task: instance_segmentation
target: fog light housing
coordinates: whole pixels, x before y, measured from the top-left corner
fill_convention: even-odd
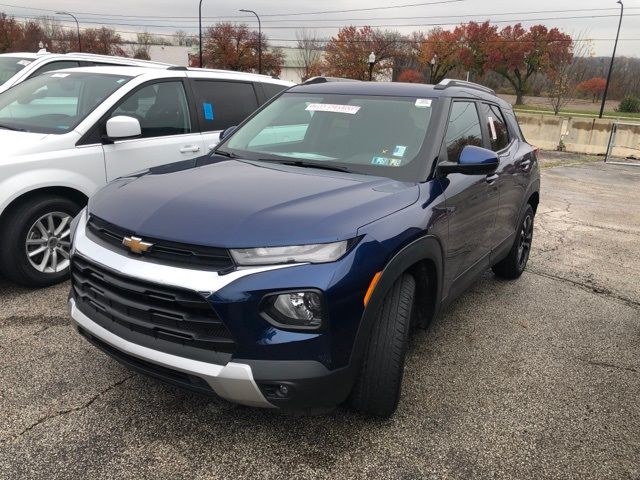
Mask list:
[[[326,313],[323,296],[319,291],[308,290],[306,291],[298,291],[284,292],[267,296],[264,301],[262,311],[264,317],[271,323],[280,328],[303,330],[315,330],[322,327]]]

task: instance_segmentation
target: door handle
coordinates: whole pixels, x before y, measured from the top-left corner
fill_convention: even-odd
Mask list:
[[[200,147],[196,145],[188,145],[181,148],[180,149],[180,153],[194,153],[200,151]]]
[[[531,160],[527,159],[521,162],[521,167],[525,170],[526,170],[530,167],[531,163]]]
[[[496,174],[490,174],[492,175],[487,175],[486,178],[487,183],[492,184],[498,179],[498,175]]]

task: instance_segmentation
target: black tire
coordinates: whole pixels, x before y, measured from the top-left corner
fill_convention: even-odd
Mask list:
[[[533,237],[534,213],[532,206],[528,204],[523,214],[519,224],[515,239],[508,256],[493,266],[492,269],[497,276],[508,279],[514,279],[519,278],[525,269],[530,254]]]
[[[356,381],[349,400],[351,407],[363,412],[382,417],[389,417],[395,412],[400,396],[402,380],[416,286],[412,275],[404,274],[396,281],[387,294],[373,326],[359,376]]]
[[[29,287],[44,287],[60,283],[69,277],[69,268],[56,272],[42,272],[37,270],[29,260],[26,247],[27,237],[35,223],[44,216],[50,214],[65,214],[73,218],[79,213],[81,207],[69,199],[59,196],[38,196],[27,199],[15,207],[4,217],[0,231],[0,268],[7,279],[16,283]],[[68,239],[64,239],[65,245]]]

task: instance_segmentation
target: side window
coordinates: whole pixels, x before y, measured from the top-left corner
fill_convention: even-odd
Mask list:
[[[257,109],[258,105],[254,89],[251,83],[224,81],[195,80],[194,85],[197,102],[197,112],[202,123],[204,131],[218,131],[238,124]]]
[[[79,62],[75,61],[54,61],[44,65],[35,71],[30,77],[31,78],[38,76],[51,71],[71,68],[75,68],[80,66]]]
[[[498,106],[486,104],[488,115],[487,114],[488,129],[490,140],[492,150],[497,152],[507,147],[510,141],[509,136],[508,129],[501,111]]]
[[[463,148],[468,145],[483,146],[481,127],[478,113],[475,102],[455,101],[452,106],[445,136],[445,144],[447,151],[447,156],[449,161],[457,162]]]
[[[148,85],[136,91],[123,100],[112,113],[111,117],[122,115],[138,119],[141,125],[142,137],[146,138],[191,133],[191,128],[188,105],[182,81],[172,81]]]
[[[266,101],[270,100],[272,98],[288,87],[284,85],[275,84],[271,83],[261,83],[265,96],[267,100]]]

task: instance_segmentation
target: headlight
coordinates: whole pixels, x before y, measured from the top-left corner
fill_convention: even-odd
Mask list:
[[[232,257],[238,265],[264,265],[294,263],[325,263],[335,261],[344,255],[348,248],[349,240],[331,243],[280,247],[249,248],[247,249],[234,249],[230,250]]]
[[[70,225],[70,234],[69,239],[71,243],[71,251],[73,251],[73,246],[75,234],[80,221],[85,215],[87,208],[86,210],[86,207],[83,209],[75,216]]]
[[[322,326],[325,315],[324,301],[322,295],[319,291],[305,291],[303,290],[269,295],[263,300],[262,309],[263,316],[271,323],[280,328],[301,329],[301,330],[310,329],[316,330]]]

